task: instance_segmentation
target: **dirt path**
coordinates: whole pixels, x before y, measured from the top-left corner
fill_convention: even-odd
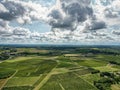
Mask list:
[[[35,88],[32,90],[40,90],[40,89],[49,79],[52,75],[53,72],[56,67],[54,67],[47,75]]]
[[[96,87],[84,79],[79,76],[78,74],[74,73],[76,76],[80,78],[84,81],[89,84],[97,90],[98,90]]]
[[[60,82],[59,84],[62,90],[66,90],[65,89]]]
[[[2,86],[1,85],[0,90],[2,90],[5,85],[8,81],[9,80],[13,77],[14,77],[14,76],[18,71],[17,69],[16,71],[13,75],[6,79],[6,80]]]

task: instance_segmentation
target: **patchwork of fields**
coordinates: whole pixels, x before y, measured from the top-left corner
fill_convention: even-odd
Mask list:
[[[70,49],[72,48],[62,49],[54,48],[50,49],[46,48],[42,49],[30,48],[16,48],[16,51],[12,52],[9,52],[9,49],[3,51],[8,52],[13,56],[11,56],[5,60],[0,59],[1,63],[0,64],[0,90],[120,90],[120,53],[117,49],[115,50],[110,48],[104,49],[106,50],[100,48],[94,49],[96,48],[86,48],[88,49],[82,48],[73,48],[73,50]],[[0,52],[0,53],[4,53],[2,52]]]

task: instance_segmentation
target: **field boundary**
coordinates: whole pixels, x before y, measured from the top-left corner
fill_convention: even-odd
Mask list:
[[[1,85],[0,90],[2,90],[3,89],[5,85],[8,81],[9,80],[14,77],[14,76],[18,71],[17,69],[16,71],[13,75],[6,79],[6,80],[2,86]]]
[[[84,81],[89,84],[97,90],[98,90],[96,87],[84,79],[79,76],[78,74],[74,73],[76,76],[80,78]]]
[[[57,65],[45,76],[45,78],[32,90],[39,90],[41,87],[42,89],[42,87],[49,79],[52,75],[52,73],[56,67]]]
[[[62,90],[66,90],[65,89],[61,83],[59,83],[59,87],[60,86]]]

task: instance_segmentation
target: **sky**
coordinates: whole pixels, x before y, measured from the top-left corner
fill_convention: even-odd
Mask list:
[[[58,44],[87,45],[119,45],[120,43],[120,0],[0,0],[0,44]]]

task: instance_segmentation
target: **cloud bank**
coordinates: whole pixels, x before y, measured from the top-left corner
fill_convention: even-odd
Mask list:
[[[27,1],[23,0],[1,0],[0,3],[0,42],[5,43],[11,43],[11,42],[15,43],[19,43],[23,42],[28,43],[44,43],[48,42],[49,43],[53,43],[57,42],[64,43],[70,42],[87,43],[87,44],[91,43],[110,42],[119,42],[120,38],[119,39],[120,31],[120,8],[120,1],[118,0],[56,0],[55,4],[51,6],[46,6],[42,4],[32,0]],[[27,28],[24,28],[20,26],[22,25],[31,24],[35,21],[44,22],[50,25],[51,27],[51,32],[43,33],[36,32],[31,31]],[[9,24],[13,22],[14,22],[18,24],[18,26],[13,26]]]

